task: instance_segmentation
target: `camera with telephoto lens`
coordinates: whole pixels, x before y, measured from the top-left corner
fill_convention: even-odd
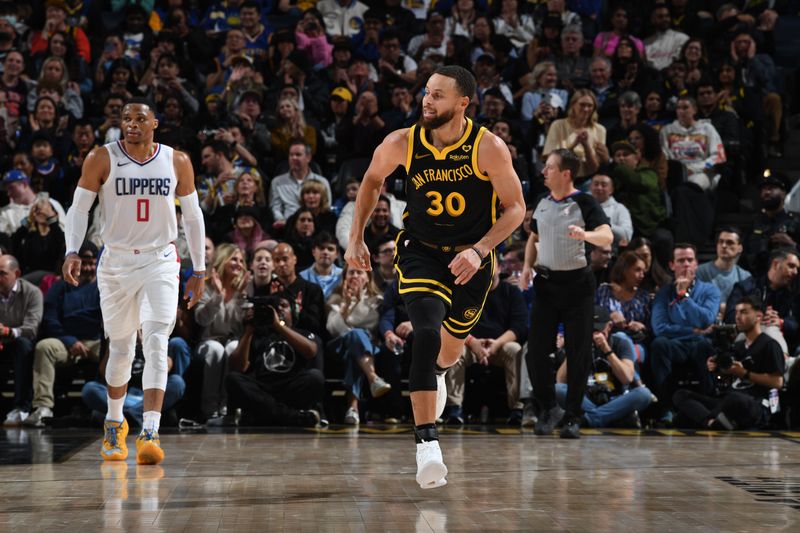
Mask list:
[[[278,312],[280,299],[276,296],[271,295],[267,296],[252,296],[247,298],[241,307],[245,310],[253,309],[253,315],[252,322],[257,329],[262,330],[267,330],[273,326],[274,316],[274,312]]]
[[[714,359],[719,370],[727,370],[731,367],[735,359],[733,345],[738,332],[735,325],[729,324],[714,325],[712,329],[713,339]]]

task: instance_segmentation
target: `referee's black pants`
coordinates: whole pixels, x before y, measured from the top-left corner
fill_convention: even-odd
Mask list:
[[[564,337],[567,362],[567,380],[566,417],[579,418],[582,413],[582,402],[592,362],[592,344],[595,284],[594,276],[589,269],[577,271],[561,272],[551,271],[548,278],[538,274],[534,280],[535,294],[532,305],[528,347],[526,361],[533,389],[534,398],[542,411],[556,406],[555,387],[555,368],[550,355],[556,351],[556,340],[559,322],[564,324]]]

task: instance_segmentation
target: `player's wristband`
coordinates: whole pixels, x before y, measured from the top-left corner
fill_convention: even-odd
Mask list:
[[[478,256],[481,261],[485,258],[484,257],[481,253],[475,246],[471,246],[470,249],[474,251]]]
[[[202,273],[192,273],[192,275],[191,276],[198,279],[204,279],[206,278],[206,274],[204,272]]]

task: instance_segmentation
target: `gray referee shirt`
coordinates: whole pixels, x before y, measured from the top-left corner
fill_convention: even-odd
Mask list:
[[[568,271],[581,269],[587,266],[587,250],[585,241],[568,238],[568,227],[572,225],[578,226],[587,231],[592,231],[603,225],[610,225],[610,221],[604,211],[591,195],[578,191],[558,201],[549,194],[540,197],[534,211],[531,222],[531,229],[539,238],[537,265],[556,271]]]

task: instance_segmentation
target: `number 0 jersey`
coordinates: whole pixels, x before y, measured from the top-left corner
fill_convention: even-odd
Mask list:
[[[407,206],[403,216],[405,229],[412,238],[440,246],[456,246],[472,244],[480,240],[496,221],[499,201],[488,176],[480,172],[477,159],[478,147],[486,129],[475,125],[471,120],[466,119],[466,129],[458,142],[439,151],[430,141],[428,132],[419,125],[412,126],[409,132],[406,166],[406,185]]]
[[[102,227],[101,236],[105,245],[114,248],[128,250],[147,250],[164,247],[175,240],[178,236],[175,209],[175,192],[177,181],[173,163],[173,149],[162,144],[155,144],[154,154],[144,161],[138,161],[127,153],[122,142],[118,141],[104,145],[110,157],[110,170],[108,178],[99,191],[100,206],[102,211]]]

